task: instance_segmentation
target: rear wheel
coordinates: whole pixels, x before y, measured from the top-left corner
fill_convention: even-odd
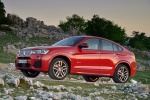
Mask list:
[[[88,82],[95,82],[100,78],[97,76],[83,76],[84,80]]]
[[[49,72],[48,71],[49,76],[53,79],[60,80],[64,79],[68,74],[69,70],[69,68],[68,64],[64,59],[60,58],[56,58],[53,60],[52,61],[50,65]]]
[[[127,81],[129,77],[129,69],[127,68],[128,67],[122,64],[121,64],[119,65],[118,65],[116,69],[113,77],[113,81],[116,83],[123,83],[127,82]]]
[[[21,72],[22,72],[24,76],[32,78],[38,77],[37,76],[41,73],[36,71],[31,70],[31,71],[22,70]]]

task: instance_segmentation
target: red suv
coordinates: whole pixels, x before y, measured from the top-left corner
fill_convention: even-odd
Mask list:
[[[40,72],[44,72],[49,74],[49,75],[52,79],[61,80],[65,78],[68,74],[75,74],[82,75],[84,79],[88,82],[94,82],[98,80],[100,76],[106,77],[110,77],[117,83],[124,83],[128,80],[129,76],[134,76],[136,71],[136,65],[135,58],[134,54],[126,49],[120,45],[114,42],[107,39],[102,38],[93,36],[73,36],[75,37],[70,37],[62,40],[56,43],[51,46],[45,46],[31,47],[25,48],[20,50],[17,56],[15,62],[17,70],[18,69],[27,77],[34,77],[38,76]]]

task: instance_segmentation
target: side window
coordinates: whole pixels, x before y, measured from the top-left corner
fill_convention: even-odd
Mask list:
[[[113,44],[114,50],[114,51],[118,51],[121,52],[122,50],[123,49],[119,46],[115,44]]]
[[[114,51],[113,50],[113,46],[111,42],[104,40],[102,40],[102,50]]]
[[[118,51],[118,46],[114,44],[113,43],[114,51]]]
[[[122,48],[118,46],[118,51],[122,52],[120,51],[124,50]]]
[[[83,42],[86,43],[87,43],[89,47],[87,48],[83,48],[86,49],[98,50],[99,40],[100,39],[89,39]]]

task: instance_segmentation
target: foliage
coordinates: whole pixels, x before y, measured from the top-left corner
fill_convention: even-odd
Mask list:
[[[4,8],[5,8],[3,2],[0,1],[0,24],[2,24],[4,19],[5,19],[5,14],[6,12]]]
[[[60,24],[58,26],[65,31],[68,31],[70,29],[76,29],[82,32],[85,30],[86,24],[86,23],[83,17],[81,17],[76,14],[75,14],[70,17],[68,16],[66,17],[67,21],[66,22],[64,21],[60,21]]]
[[[149,46],[150,42],[150,37],[148,37],[144,34],[146,33],[142,33],[135,31],[133,31],[132,35],[134,36],[130,38],[130,40],[129,45],[134,48],[136,48],[140,50],[150,50],[150,44]]]
[[[73,15],[71,16],[73,17],[69,17],[65,18],[68,20],[65,22],[61,21],[59,25],[59,27],[63,29],[64,31],[68,31],[71,27],[72,28],[76,29],[82,32],[86,32],[88,36],[89,35],[98,36],[102,37],[107,38],[116,42],[123,44],[125,41],[126,37],[125,30],[120,27],[116,24],[114,24],[114,23],[103,18],[99,18],[99,16],[98,15],[94,15],[92,19],[87,21],[84,21],[86,20],[82,18],[84,17],[81,17],[76,14],[75,14]]]
[[[5,16],[5,12],[6,14],[5,8],[3,2],[0,1],[0,25],[3,24],[12,25],[13,23],[11,20],[6,17]]]
[[[122,44],[125,42],[126,37],[125,30],[120,27],[116,24],[115,24],[112,22],[103,18],[101,18],[97,15],[94,15],[92,19],[87,21],[87,25],[86,30],[87,35],[91,35],[103,37],[114,41]]]

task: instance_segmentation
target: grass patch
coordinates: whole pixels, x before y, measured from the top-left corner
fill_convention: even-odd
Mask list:
[[[135,80],[142,83],[143,84],[150,84],[150,71],[143,71],[145,72],[141,71],[137,71],[134,77],[132,77],[128,80],[132,79],[136,79]]]

